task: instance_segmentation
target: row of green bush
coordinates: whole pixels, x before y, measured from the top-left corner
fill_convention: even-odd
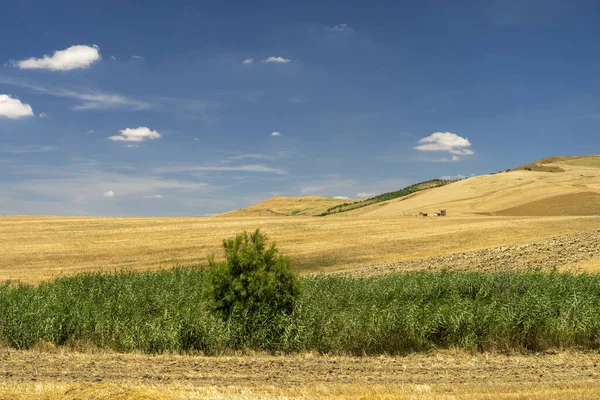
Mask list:
[[[156,272],[121,272],[113,274],[88,274],[64,278],[37,286],[7,284],[0,286],[0,342],[18,349],[30,348],[40,342],[49,342],[59,345],[82,343],[123,352],[140,351],[149,353],[172,352],[201,352],[207,354],[218,354],[232,350],[247,349],[289,353],[310,351],[341,354],[394,354],[454,347],[481,351],[491,349],[503,351],[542,350],[559,347],[598,349],[600,345],[600,276],[529,272],[505,274],[446,272],[441,273],[415,272],[368,278],[325,276],[302,278],[292,307],[273,314],[268,307],[249,308],[235,307],[219,312],[211,298],[204,293],[210,273],[202,268],[175,268]]]
[[[348,202],[331,207],[322,213],[314,215],[317,216],[325,216],[342,212],[344,212],[360,208],[376,203],[407,196],[416,192],[446,185],[455,181],[451,180],[434,179],[414,184],[396,191],[384,193],[364,200],[356,201],[349,203]]]

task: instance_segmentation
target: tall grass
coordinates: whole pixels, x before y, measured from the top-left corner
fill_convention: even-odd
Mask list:
[[[118,351],[167,352],[199,352],[217,354],[233,349],[249,349],[283,352],[312,351],[343,354],[394,354],[452,347],[479,350],[495,349],[502,351],[541,350],[559,347],[600,348],[600,276],[534,272],[503,274],[448,272],[439,273],[417,272],[361,279],[326,276],[303,278],[301,295],[292,314],[265,318],[263,325],[244,330],[243,316],[226,321],[212,314],[201,293],[206,272],[201,268],[176,268],[168,271],[138,273],[90,274],[64,278],[37,286],[4,284],[0,286],[0,341],[19,349],[30,348],[42,340],[59,345],[85,343]]]

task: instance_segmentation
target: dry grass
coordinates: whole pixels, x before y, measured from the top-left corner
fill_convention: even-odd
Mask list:
[[[283,252],[291,256],[297,268],[307,271],[340,269],[421,258],[533,241],[563,234],[594,229],[600,224],[599,217],[500,217],[478,216],[437,218],[397,217],[357,217],[340,215],[322,218],[295,217],[213,218],[118,218],[40,217],[0,217],[0,280],[14,279],[33,283],[83,271],[112,271],[123,268],[140,269],[168,268],[177,265],[205,264],[207,254],[220,251],[221,241],[243,230],[261,229],[277,242]]]
[[[120,355],[116,354],[44,353],[11,351],[1,353],[0,373],[4,378],[0,384],[0,399],[195,399],[310,399],[314,398],[335,399],[513,399],[517,398],[538,399],[594,399],[600,396],[597,365],[600,360],[600,355],[570,352],[540,355],[469,354],[457,352],[441,352],[428,355],[415,355],[404,357],[335,357],[307,355],[280,357],[260,355],[221,357]],[[33,368],[31,360],[37,360]]]
[[[582,381],[561,384],[530,382],[525,386],[521,384],[494,384],[422,385],[409,384],[403,385],[357,385],[351,384],[314,386],[301,389],[275,389],[267,386],[263,388],[233,387],[222,388],[213,386],[201,387],[188,384],[158,385],[151,386],[127,383],[117,384],[88,383],[78,384],[69,384],[49,382],[20,384],[0,384],[0,400],[26,400],[30,399],[51,400],[61,399],[66,400],[81,400],[85,399],[104,400],[149,400],[226,399],[237,400],[260,399],[268,400],[313,399],[339,400],[344,399],[379,400],[457,400],[461,399],[480,400],[512,400],[516,399],[563,400],[595,400],[600,398],[600,382]]]
[[[278,196],[258,203],[254,205],[242,209],[229,212],[221,215],[230,217],[283,216],[311,216],[324,212],[329,208],[341,204],[352,202],[353,200],[329,198],[318,196],[288,197]]]
[[[521,207],[530,205],[529,211],[534,209],[533,213],[526,215],[541,215],[535,210],[545,207],[544,200],[550,201],[557,196],[575,195],[581,193],[600,194],[600,170],[597,166],[600,162],[600,155],[580,158],[568,158],[560,157],[543,160],[543,167],[548,168],[560,168],[563,172],[551,173],[539,171],[516,170],[470,178],[438,188],[418,193],[411,197],[394,200],[383,206],[379,204],[355,211],[354,215],[364,215],[381,217],[408,214],[416,214],[421,211],[432,213],[440,208],[446,208],[451,215],[495,214],[500,213],[506,215],[524,215]],[[596,215],[600,206],[596,197],[591,208],[589,203],[580,203],[575,200],[570,206],[569,215]],[[552,213],[542,215],[566,215],[560,208],[550,206]],[[517,211],[510,214],[511,208]]]

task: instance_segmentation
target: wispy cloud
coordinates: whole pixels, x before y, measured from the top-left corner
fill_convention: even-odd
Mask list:
[[[283,64],[291,62],[291,61],[292,60],[281,57],[277,57],[271,56],[261,62],[268,63],[278,63]]]
[[[346,196],[333,196],[334,199],[345,200],[351,200],[350,197]]]
[[[152,140],[157,139],[162,137],[161,134],[156,131],[151,130],[147,127],[139,127],[137,128],[127,128],[123,130],[120,130],[120,135],[110,136],[109,139],[113,141],[139,142],[147,140]]]
[[[362,198],[370,198],[376,196],[376,193],[372,192],[358,192],[357,195],[357,197]]]
[[[0,153],[16,154],[39,153],[43,153],[55,151],[59,148],[56,146],[22,146],[20,147],[0,147]]]
[[[335,32],[346,32],[351,30],[347,23],[342,23],[332,26],[326,28],[329,30]]]
[[[126,109],[141,110],[151,108],[153,105],[147,102],[135,99],[118,94],[104,92],[97,90],[77,90],[64,88],[48,87],[24,80],[4,77],[0,77],[0,83],[26,88],[35,92],[55,97],[76,99],[82,102],[72,108],[76,110],[90,110],[113,109],[117,108],[122,109]]]
[[[162,199],[163,197],[163,196],[159,194],[154,194],[156,195],[150,195],[142,196],[143,199]]]
[[[243,60],[242,64],[247,65],[249,65],[254,63],[254,59],[252,58],[248,58],[244,60]]]
[[[442,176],[438,179],[445,180],[456,180],[465,179],[466,177],[466,176],[459,174],[457,175],[450,176],[448,175]]]
[[[0,94],[0,117],[3,117],[11,119],[17,119],[25,117],[34,116],[32,108],[29,104],[22,103],[19,99],[17,99],[5,94]]]
[[[105,197],[114,197],[115,195],[115,193],[111,190],[104,192],[101,194]]]
[[[177,165],[179,166],[163,167],[154,168],[154,173],[182,173],[205,172],[213,171],[214,172],[243,172],[264,173],[268,173],[280,175],[287,175],[287,171],[279,168],[275,168],[263,165],[249,165],[227,166],[207,166],[185,165]]]
[[[269,135],[273,137],[279,137],[283,135],[280,132],[276,131],[273,132]]]
[[[45,69],[57,71],[67,71],[75,69],[88,68],[94,63],[100,60],[101,56],[99,51],[99,47],[95,45],[91,46],[85,45],[75,45],[63,50],[58,50],[54,52],[52,56],[45,55],[41,58],[29,58],[24,60],[13,62],[19,69]]]

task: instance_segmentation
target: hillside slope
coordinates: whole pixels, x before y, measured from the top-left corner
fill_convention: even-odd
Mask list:
[[[448,209],[448,215],[465,215],[482,214],[486,215],[525,216],[600,215],[600,156],[587,156],[583,157],[554,157],[543,159],[511,171],[474,177],[440,187],[417,193],[408,197],[381,203],[350,212],[349,216],[365,215],[378,217],[400,215],[415,215],[422,211],[432,213],[439,209]]]
[[[245,208],[221,214],[220,216],[236,217],[251,216],[310,216],[324,212],[329,208],[338,205],[349,202],[347,199],[340,199],[317,196],[291,197],[278,196],[266,200]]]

